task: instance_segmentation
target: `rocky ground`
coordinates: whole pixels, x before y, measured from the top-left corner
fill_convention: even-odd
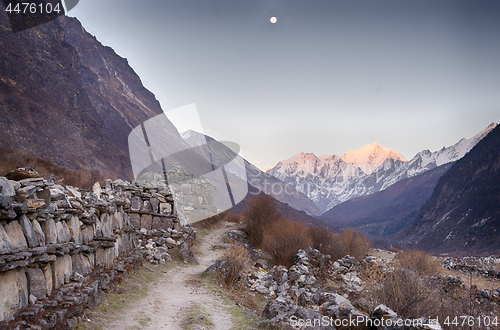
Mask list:
[[[432,318],[423,317],[412,319],[403,317],[388,306],[379,302],[373,292],[380,288],[379,278],[373,276],[373,269],[377,269],[381,275],[397,271],[397,254],[389,251],[371,250],[370,255],[360,261],[348,255],[336,261],[314,249],[299,250],[292,267],[273,266],[262,251],[253,249],[248,243],[236,224],[221,222],[195,243],[196,261],[175,263],[168,253],[163,254],[162,246],[172,243],[153,232],[143,233],[142,243],[151,265],[164,263],[172,265],[170,269],[162,272],[156,282],[148,283],[147,294],[126,308],[104,313],[89,313],[90,324],[99,324],[99,329],[246,329],[250,326],[236,323],[231,308],[237,308],[248,316],[253,328],[264,329],[460,329]],[[500,298],[500,289],[468,288],[463,279],[457,276],[437,274],[426,278],[422,283],[428,283],[449,295],[458,292],[473,292],[474,308],[481,308],[488,317],[496,315]],[[202,274],[224,272],[228,267],[226,253],[234,244],[244,246],[250,254],[249,267],[241,273],[237,285],[237,290],[216,283],[219,295],[208,285]],[[181,259],[190,260],[189,248],[181,253]],[[450,268],[450,259],[444,259],[444,265]],[[257,300],[262,302],[259,307],[252,303]],[[174,237],[179,234],[169,232]]]
[[[421,305],[436,303],[434,306],[421,306],[422,310],[426,308],[431,312],[448,304],[457,306],[448,306],[447,313],[470,313],[470,317],[492,320],[498,315],[498,305],[500,301],[500,285],[495,282],[494,287],[489,289],[466,285],[461,277],[441,274],[440,270],[445,268],[439,265],[437,273],[431,275],[417,274],[419,270],[414,271],[401,268],[398,262],[396,253],[379,250],[371,250],[369,255],[361,261],[349,256],[334,260],[314,249],[299,250],[295,258],[294,265],[288,268],[281,266],[267,266],[268,263],[260,250],[255,250],[245,241],[244,234],[238,231],[230,231],[227,236],[233,243],[242,245],[249,249],[253,266],[241,274],[239,283],[247,288],[249,296],[264,296],[268,301],[262,312],[259,327],[286,329],[440,329],[461,328],[442,318],[438,321],[431,317],[405,318],[381,302],[384,290],[400,286],[393,292],[400,292],[402,296],[395,299],[386,299],[404,311],[400,306],[409,302],[403,299],[415,297],[422,300]],[[229,268],[227,258],[222,258],[210,267],[209,270],[223,272]],[[409,279],[410,287],[404,288],[409,282],[390,282],[394,287],[387,288],[387,280],[393,278],[387,274],[403,274],[405,281]],[[416,292],[404,293],[405,288]],[[459,301],[464,297],[471,302]],[[445,258],[445,265],[449,265],[449,260]],[[419,283],[411,288],[411,282]],[[473,328],[489,328],[483,326]]]

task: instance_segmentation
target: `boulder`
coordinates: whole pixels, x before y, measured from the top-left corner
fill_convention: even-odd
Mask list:
[[[57,243],[66,243],[70,242],[71,238],[71,237],[66,221],[62,220],[60,220],[54,225],[56,225],[57,237]]]
[[[46,241],[44,233],[39,223],[36,219],[35,219],[31,221],[32,226],[36,234],[36,236],[38,240],[38,245],[40,246],[44,246],[46,243]]]
[[[388,307],[382,304],[376,306],[371,315],[373,317],[379,319],[383,319],[381,318],[388,319],[393,319],[398,317],[397,313],[392,310]]]
[[[81,244],[82,242],[82,236],[80,230],[80,221],[78,217],[76,216],[72,216],[67,222],[68,228],[71,236],[71,240],[77,244]]]
[[[28,246],[27,242],[22,229],[18,221],[12,221],[10,222],[4,226],[4,228],[6,232],[9,237],[13,249],[18,250],[23,250],[27,248]]]
[[[140,214],[135,213],[131,213],[130,215],[129,213],[129,218],[130,226],[131,226],[135,229],[140,229],[141,227],[141,218]]]
[[[24,269],[16,269],[0,273],[0,322],[12,320],[18,312],[28,306],[28,285],[26,275]]]
[[[274,318],[285,314],[288,308],[287,303],[276,300],[270,300],[266,305],[262,314],[262,317],[268,319],[272,319]]]
[[[4,226],[0,224],[0,254],[5,254],[13,252],[13,248],[14,249],[10,241],[10,239],[7,233],[4,228]]]
[[[23,214],[19,219],[19,223],[21,227],[29,247],[35,247],[39,245],[38,237],[37,236],[35,230],[34,230],[30,221],[27,217],[27,216]]]
[[[0,192],[0,208],[2,208],[7,209],[11,207],[12,203],[12,197],[4,194]]]
[[[45,277],[41,268],[27,268],[27,277],[29,286],[29,293],[34,296],[38,299],[43,299],[46,295],[46,286]]]
[[[65,199],[65,195],[63,191],[60,189],[59,189],[53,188],[55,189],[50,189],[50,197],[52,201],[56,201]]]
[[[92,190],[93,194],[99,199],[101,198],[102,190],[99,182],[97,182],[93,185]]]
[[[27,167],[25,168],[19,168],[15,170],[8,172],[5,176],[7,179],[17,181],[30,178],[40,178],[40,175],[32,168]]]
[[[166,217],[162,217],[154,216],[152,222],[152,229],[161,230],[161,229],[166,230],[173,227],[173,220],[170,218]]]
[[[69,283],[72,273],[72,260],[70,255],[65,255],[63,256],[58,256],[52,266],[53,279],[54,283],[54,288],[57,289],[61,287],[64,283]]]
[[[51,217],[44,222],[42,222],[42,229],[45,236],[45,240],[46,244],[56,244],[57,242],[57,228],[55,222]]]
[[[148,230],[151,230],[152,228],[152,215],[148,214],[144,214],[141,216],[140,227],[140,228],[144,228]]]
[[[31,198],[27,200],[27,202],[28,208],[33,209],[37,209],[46,206],[45,200],[43,199],[41,199]]]
[[[198,262],[196,258],[193,254],[189,246],[186,242],[182,242],[180,245],[180,253],[183,260],[184,261],[190,263],[198,264]]]
[[[3,195],[12,197],[16,195],[14,188],[12,184],[8,179],[4,177],[0,177],[0,191]]]

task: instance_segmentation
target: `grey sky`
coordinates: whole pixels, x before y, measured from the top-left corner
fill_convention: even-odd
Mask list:
[[[374,141],[400,152],[409,159],[422,149],[435,150],[476,134],[492,122],[500,120],[500,1],[418,0],[371,1],[259,0],[182,0],[116,1],[82,0],[69,14],[78,18],[87,30],[128,60],[147,88],[154,92],[165,111],[195,102],[206,134],[240,144],[245,157],[259,167],[266,168],[299,152],[313,152],[318,155],[343,153]],[[270,16],[278,17],[278,24],[269,23]]]

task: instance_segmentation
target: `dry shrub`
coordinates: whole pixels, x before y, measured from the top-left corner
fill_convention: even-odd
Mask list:
[[[402,268],[398,268],[385,274],[381,282],[381,287],[378,291],[378,302],[382,303],[388,306],[401,316],[414,319],[424,316],[428,316],[436,313],[436,309],[439,305],[440,301],[438,292],[428,280],[420,277],[419,274],[408,269]]]
[[[256,247],[261,247],[263,241],[265,229],[278,219],[280,218],[280,214],[276,209],[275,200],[271,197],[267,195],[261,195],[253,198],[249,203],[244,214],[246,225],[245,229],[249,242]]]
[[[402,252],[398,257],[399,262],[394,263],[394,268],[389,268],[376,264],[368,264],[363,271],[363,276],[365,280],[367,298],[377,304],[384,304],[404,318],[414,319],[422,317],[438,318],[443,321],[447,317],[453,318],[458,315],[476,315],[469,306],[467,289],[461,288],[450,291],[446,277],[432,277],[433,271],[426,270],[428,275],[415,271],[416,267],[410,266],[413,261],[417,264],[422,264],[422,260],[426,260],[423,269],[427,269],[428,260],[435,261],[427,254],[424,258],[421,253],[415,253],[415,251]],[[460,327],[453,327],[445,326],[449,329],[460,329]],[[403,256],[403,252],[409,254]]]
[[[360,260],[366,255],[370,246],[370,242],[366,236],[360,233],[350,229],[346,230],[341,233],[334,233],[325,228],[317,227],[312,227],[308,229],[313,242],[313,247],[325,254],[331,255],[334,260],[344,257],[346,255],[352,256]]]
[[[14,170],[20,167],[30,167],[34,169],[42,175],[55,177],[63,180],[63,184],[90,190],[93,184],[98,181],[103,182],[107,178],[103,174],[96,170],[90,171],[81,170],[81,171],[72,170],[59,165],[55,164],[50,161],[29,154],[21,151],[0,147],[0,153],[1,157],[0,166],[0,175],[4,175],[10,171]]]
[[[410,270],[422,276],[432,276],[437,274],[439,270],[440,265],[438,261],[434,259],[431,255],[423,251],[415,250],[409,250],[401,252],[397,255],[397,260],[398,260],[402,268]]]
[[[223,282],[228,286],[233,285],[238,282],[242,272],[248,268],[250,264],[250,257],[248,252],[243,246],[239,245],[234,245],[226,250],[222,258],[222,265],[223,265],[219,271],[221,275]]]
[[[227,211],[222,214],[222,216],[223,220],[228,222],[235,223],[239,223],[241,219],[241,217],[240,215],[230,211]]]
[[[344,231],[341,235],[341,239],[345,245],[347,249],[348,254],[354,257],[359,260],[363,259],[367,254],[370,247],[370,242],[368,238],[363,234],[353,230],[349,229]]]
[[[293,265],[295,255],[299,249],[304,249],[313,245],[307,226],[301,223],[290,220],[285,218],[281,218],[270,225],[264,233],[263,245],[263,249],[269,253],[273,260],[274,264],[289,267]]]

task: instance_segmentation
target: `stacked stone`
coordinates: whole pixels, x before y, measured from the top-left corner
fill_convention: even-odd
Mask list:
[[[475,275],[484,277],[500,279],[500,258],[494,257],[492,256],[488,257],[484,257],[467,256],[463,257],[447,257],[443,259],[443,266],[448,269],[452,269],[457,270],[465,274],[469,274],[471,273]]]
[[[58,184],[54,178],[43,178],[30,168],[16,170],[0,178],[0,328],[39,328],[46,329],[57,326],[65,328],[75,324],[85,307],[99,303],[106,291],[118,280],[142,261],[144,253],[138,250],[137,234],[142,231],[163,230],[175,234],[174,228],[182,229],[174,215],[173,200],[167,187],[160,188],[117,180],[107,180],[104,188],[96,183],[92,192]]]
[[[349,255],[331,263],[329,255],[323,255],[320,251],[310,248],[306,250],[299,250],[296,256],[294,265],[289,268],[281,266],[275,266],[266,273],[264,270],[260,269],[249,276],[249,280],[252,290],[271,297],[262,314],[264,318],[269,320],[270,325],[282,329],[304,328],[311,329],[334,329],[336,324],[343,325],[347,324],[356,329],[368,329],[370,325],[377,324],[377,320],[383,319],[390,319],[393,324],[403,323],[406,321],[384,305],[375,306],[362,297],[352,302],[347,298],[351,296],[358,296],[363,289],[363,281],[357,276],[364,262],[374,262],[371,260],[359,261]],[[338,279],[336,287],[325,287],[321,279],[321,273],[327,274],[327,277]],[[442,329],[438,323],[432,325],[414,326],[410,329]],[[318,320],[319,325],[306,324],[307,320]],[[427,319],[421,319],[421,324],[427,324]],[[386,329],[394,329],[398,327],[389,327]]]

